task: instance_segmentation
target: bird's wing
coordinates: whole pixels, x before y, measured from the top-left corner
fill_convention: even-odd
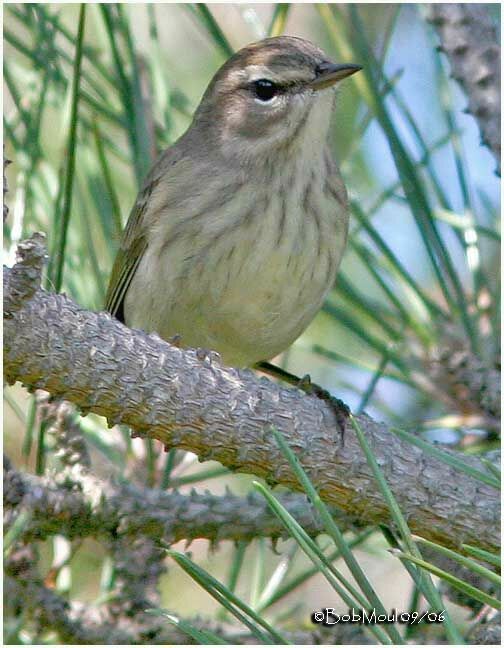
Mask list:
[[[200,151],[202,145],[197,131],[189,129],[177,142],[165,150],[156,161],[147,177],[130,214],[112,270],[104,308],[124,323],[124,300],[132,280],[146,250],[148,242],[148,233],[158,218],[169,218],[165,205],[176,203],[180,194],[184,196],[189,179],[198,175],[195,169],[195,163],[189,152],[191,148],[191,137],[196,138]],[[162,190],[164,208],[160,212],[159,199],[155,200],[153,194],[162,180],[162,185],[158,191]],[[214,172],[213,166],[209,164],[209,168]]]
[[[147,214],[150,198],[153,190],[159,182],[162,176],[162,169],[157,164],[153,169],[144,187],[138,196],[135,204],[130,214],[112,270],[105,302],[105,309],[124,323],[124,315],[123,308],[125,296],[132,279],[147,246]]]

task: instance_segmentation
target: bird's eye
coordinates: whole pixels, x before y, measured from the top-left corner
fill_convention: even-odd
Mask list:
[[[255,95],[259,100],[263,102],[267,102],[274,98],[278,94],[279,90],[278,86],[273,82],[269,80],[265,79],[260,79],[252,82],[253,91]]]

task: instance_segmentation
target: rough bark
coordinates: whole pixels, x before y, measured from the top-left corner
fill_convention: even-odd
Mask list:
[[[5,271],[4,368],[8,382],[20,381],[30,388],[42,388],[77,405],[85,413],[92,411],[107,417],[110,424],[121,422],[131,426],[136,434],[159,440],[168,447],[177,447],[196,453],[201,460],[213,459],[236,471],[250,473],[295,490],[301,487],[269,431],[275,425],[297,454],[323,499],[367,523],[391,524],[390,516],[354,432],[348,428],[343,446],[336,424],[334,412],[329,404],[295,389],[286,389],[265,379],[258,379],[251,371],[225,368],[215,354],[209,356],[194,350],[181,350],[155,336],[128,328],[104,313],[92,313],[81,308],[64,295],[54,295],[38,288],[29,291],[23,268],[34,269],[30,247],[34,248],[33,256],[41,260],[40,240],[25,245],[21,261],[14,269]],[[364,432],[382,470],[413,532],[452,548],[466,542],[495,552],[499,545],[500,496],[495,489],[468,476],[395,436],[386,426],[363,415],[356,418]],[[468,466],[485,470],[477,458],[463,457]]]
[[[68,602],[43,582],[36,568],[35,557],[30,546],[15,548],[5,561],[5,589],[6,611],[22,611],[26,618],[35,622],[41,632],[53,631],[57,633],[63,644],[94,645],[186,645],[195,643],[188,635],[172,625],[163,617],[140,612],[130,615],[122,613],[116,617],[110,615],[105,607]],[[330,645],[367,644],[372,643],[363,627],[355,625],[339,625],[328,629],[317,628],[312,631],[288,632],[284,633],[287,639],[296,645]],[[228,644],[257,644],[257,639],[247,631],[243,632],[228,624],[220,624],[197,618],[188,620],[192,626],[202,630],[208,630],[218,635]]]
[[[489,431],[500,434],[501,404],[501,384],[500,353],[492,358],[485,360],[468,349],[465,341],[458,336],[451,325],[439,327],[439,343],[431,350],[425,361],[425,371],[429,376],[438,393],[449,398],[451,410],[463,416],[474,417],[476,427],[480,426]]]
[[[61,475],[50,475],[39,477],[18,472],[7,460],[4,467],[4,507],[6,527],[10,526],[21,510],[28,510],[31,515],[20,536],[25,542],[44,539],[58,533],[72,539],[90,537],[111,539],[125,536],[130,543],[133,537],[144,535],[154,540],[171,544],[180,540],[207,539],[214,543],[223,540],[251,540],[258,537],[286,537],[285,531],[277,517],[270,512],[264,499],[255,493],[242,497],[229,494],[218,496],[208,493],[191,493],[186,495],[154,489],[137,488],[133,485],[100,480],[91,475],[77,471]],[[280,494],[278,499],[310,535],[316,536],[323,531],[323,527],[306,497],[299,494]],[[334,511],[335,517],[343,529],[352,526],[349,517]]]
[[[477,626],[474,631],[468,639],[475,645],[500,645],[502,641],[501,622],[500,614],[491,621]]]
[[[496,28],[492,21],[487,8],[484,4],[464,3],[431,3],[429,7],[429,18],[436,28],[441,42],[441,49],[448,57],[454,78],[459,81],[468,97],[468,111],[474,115],[478,123],[483,141],[494,154],[499,170],[501,150],[500,135],[500,47]]]

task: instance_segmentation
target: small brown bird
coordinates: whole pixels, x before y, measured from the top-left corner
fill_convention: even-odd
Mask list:
[[[348,225],[347,194],[327,142],[335,96],[334,85],[362,68],[353,64],[332,64],[322,50],[303,39],[288,36],[267,39],[241,49],[220,68],[208,87],[186,133],[157,159],[133,208],[113,267],[105,308],[129,326],[156,332],[166,340],[180,334],[182,345],[219,351],[224,363],[234,366],[251,366],[281,353],[302,333],[315,316],[332,285],[346,244]]]

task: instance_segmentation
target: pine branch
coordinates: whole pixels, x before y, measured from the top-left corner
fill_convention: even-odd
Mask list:
[[[467,638],[472,645],[501,645],[502,638],[501,627],[501,614],[492,609],[491,614],[488,615],[490,618],[478,623],[473,629]]]
[[[496,29],[489,14],[488,7],[482,4],[465,3],[431,3],[429,20],[436,26],[441,43],[441,50],[445,52],[449,60],[454,78],[459,81],[466,93],[469,101],[468,109],[477,119],[483,141],[493,153],[500,169],[501,146],[500,141],[500,47]]]
[[[139,612],[132,616],[125,615],[123,611],[116,617],[104,611],[104,607],[76,602],[70,603],[44,583],[37,570],[33,553],[30,546],[15,549],[4,563],[6,610],[22,610],[25,618],[35,620],[41,632],[55,631],[63,644],[99,645],[186,645],[195,643],[190,637],[162,617]],[[340,625],[329,628],[316,628],[312,631],[284,633],[292,643],[297,645],[342,644],[368,644],[369,638],[358,625]],[[196,618],[188,621],[196,628],[213,632],[229,644],[257,644],[257,639],[250,634],[228,624],[219,624]]]
[[[207,539],[214,543],[224,540],[251,540],[258,537],[287,537],[282,524],[270,511],[264,499],[254,493],[242,498],[228,493],[222,496],[194,492],[187,494],[140,488],[130,484],[103,481],[79,470],[67,471],[60,475],[35,476],[19,472],[7,461],[4,468],[4,501],[5,525],[8,529],[23,510],[30,511],[30,519],[25,526],[20,537],[24,542],[43,540],[58,533],[72,539],[89,537],[124,538],[131,543],[134,537],[145,536],[153,540],[172,544],[181,540]],[[324,529],[304,495],[289,493],[277,496],[280,501],[310,535],[316,536]],[[335,517],[344,529],[352,526],[349,517],[334,510]]]
[[[167,447],[177,447],[196,453],[201,460],[213,459],[235,471],[250,473],[295,490],[301,487],[268,430],[275,425],[296,452],[323,499],[367,523],[391,525],[389,514],[354,432],[348,429],[343,446],[331,405],[296,389],[288,389],[256,377],[252,371],[224,368],[216,354],[205,355],[195,350],[181,350],[152,335],[128,328],[106,314],[85,311],[64,295],[55,295],[40,289],[40,278],[28,281],[37,258],[40,266],[44,257],[39,239],[34,238],[24,246],[19,264],[4,273],[4,368],[7,382],[19,381],[32,389],[42,388],[77,405],[85,413],[92,411],[107,417],[110,424],[125,423],[138,435],[160,440]],[[472,478],[395,436],[385,426],[363,415],[357,418],[413,532],[451,548],[465,542],[494,552],[499,546],[500,496],[494,488]],[[485,472],[482,464],[476,457],[461,457],[466,464]]]

